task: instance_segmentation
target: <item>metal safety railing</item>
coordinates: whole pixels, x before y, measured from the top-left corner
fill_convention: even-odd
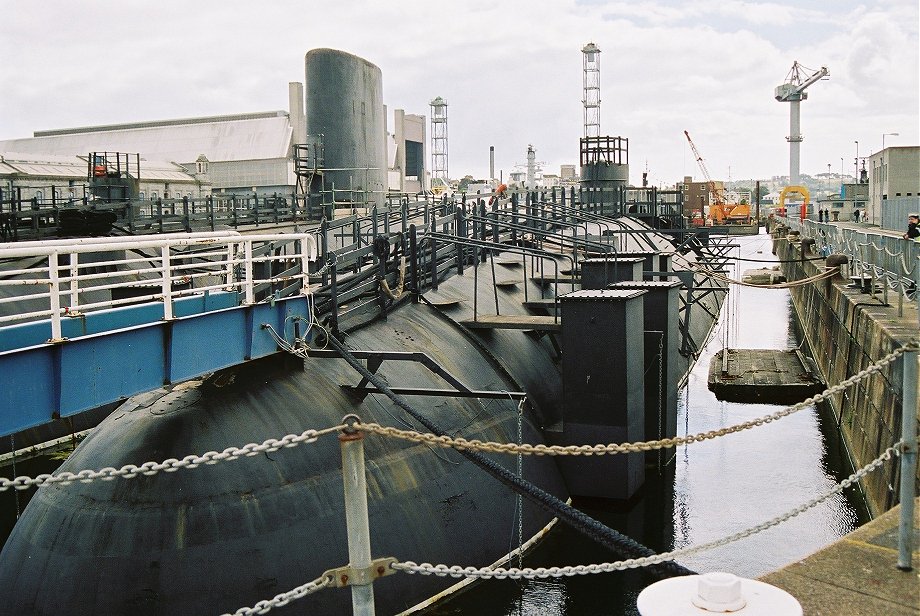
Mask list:
[[[33,312],[58,320],[58,336],[61,320],[71,314],[139,301],[162,302],[164,318],[177,298],[190,294],[229,290],[239,293],[250,303],[281,289],[308,290],[308,262],[317,256],[319,243],[309,234],[242,236],[230,233],[183,236],[178,238],[81,240],[64,244],[45,243],[0,249],[0,258],[30,255],[37,260],[32,266],[16,269],[17,279],[0,280],[0,284],[47,287],[49,291],[22,296],[48,305]],[[496,234],[525,233],[532,242],[534,226],[502,225],[498,217],[481,217],[468,228],[459,223],[455,204],[421,205],[411,213],[402,204],[367,219],[329,222],[321,238],[323,256],[333,279],[331,297],[335,297],[335,273],[341,263],[354,268],[352,293],[362,293],[361,283],[374,288],[378,282],[359,277],[376,275],[382,266],[383,278],[395,275],[396,260],[388,258],[391,248],[398,245],[405,251],[410,222],[424,216],[423,232],[411,238],[410,257],[428,259],[428,267],[411,266],[410,280],[418,293],[425,270],[431,270],[429,284],[434,285],[447,268],[464,266],[465,249],[474,249],[474,258],[493,250],[515,250],[509,245],[482,239],[483,226],[493,224]],[[261,613],[327,587],[345,584],[341,576],[360,587],[354,613],[373,613],[372,581],[378,576],[396,571],[477,577],[543,577],[569,571],[505,570],[488,573],[481,569],[395,563],[395,559],[371,559],[370,544],[357,546],[347,567],[332,569],[313,581],[252,608],[240,608],[239,614]],[[23,489],[33,485],[128,478],[206,465],[313,442],[321,435],[346,427],[341,425],[322,431],[308,430],[300,434],[205,454],[123,467],[9,480],[0,477],[0,490]],[[360,502],[362,472],[357,430],[372,427],[352,424],[342,440],[344,473],[360,482],[346,488],[358,519],[356,525],[348,521],[349,536],[368,537],[365,506]],[[893,452],[902,454],[902,465],[916,464],[916,398],[904,395],[905,414],[913,414],[914,424],[904,418],[902,442],[848,481],[858,479],[890,459]],[[916,391],[916,346],[903,352],[905,389]],[[90,295],[93,290],[131,289],[142,293],[119,300],[100,301]],[[520,454],[525,452],[523,446],[465,442],[461,447]],[[629,559],[611,568],[629,568],[674,558],[674,553],[644,559]],[[683,437],[682,445],[722,436],[721,432]],[[618,452],[581,446],[570,455],[593,455]],[[725,434],[759,426],[786,415],[751,421]],[[913,470],[901,472],[902,490],[913,489]],[[563,233],[549,221],[536,237]],[[848,386],[868,376],[867,369],[839,386]],[[530,203],[540,211],[551,211],[561,205]],[[374,246],[381,233],[386,237],[385,254]],[[731,538],[740,538],[774,524],[769,522]],[[615,444],[617,449],[633,445],[643,452],[651,447],[647,444]],[[570,570],[575,574],[600,572],[610,567],[598,567],[593,570]],[[542,216],[530,215],[528,222],[541,222]],[[679,441],[661,442],[657,445],[674,447]],[[13,316],[0,318],[0,323],[17,321]],[[914,503],[902,494],[902,507]],[[523,255],[540,249],[520,247]],[[98,252],[96,261],[86,260],[94,250]],[[451,245],[446,252],[439,252],[438,246]],[[645,232],[622,229],[643,237]],[[534,446],[536,455],[549,453]],[[591,242],[581,245],[582,251],[591,248]],[[556,253],[555,260],[570,258]],[[326,277],[326,270],[312,274]],[[908,543],[906,566],[910,566]],[[605,225],[617,224],[598,218]],[[885,358],[888,366],[896,357]],[[456,439],[446,446],[459,446]]]
[[[899,236],[876,233],[866,230],[807,220],[803,221],[792,217],[778,219],[791,230],[798,231],[801,235],[814,239],[817,251],[826,256],[833,253],[843,254],[848,257],[850,272],[855,275],[880,281],[887,286],[896,290],[914,292],[916,288],[915,283],[920,265],[920,242],[907,240]]]
[[[375,304],[384,315],[389,301],[399,299],[387,291],[404,285],[415,299],[428,288],[437,290],[439,283],[453,271],[461,273],[466,266],[482,263],[500,252],[521,252],[521,248],[536,249],[536,253],[526,255],[524,283],[525,304],[533,282],[540,286],[539,296],[565,282],[577,282],[580,261],[593,255],[616,260],[620,251],[638,248],[658,252],[673,250],[672,244],[662,245],[663,239],[655,239],[656,232],[641,224],[584,210],[574,198],[555,199],[555,191],[551,191],[550,200],[537,193],[513,193],[508,197],[501,193],[462,194],[455,200],[412,202],[405,196],[395,197],[384,206],[372,208],[367,216],[353,215],[322,221],[318,233],[321,284],[316,290],[317,315],[328,317],[332,330],[337,332],[340,317],[363,314]],[[493,276],[493,302],[499,304],[499,293]],[[571,263],[569,271],[561,272],[559,261]],[[526,277],[527,268],[534,272],[533,281]],[[552,271],[546,276],[543,270],[547,267]]]
[[[82,316],[89,312],[142,303],[162,305],[162,319],[173,319],[176,300],[192,296],[220,292],[238,292],[243,303],[252,304],[269,293],[289,294],[308,291],[309,263],[317,258],[317,242],[312,234],[240,235],[231,231],[173,236],[142,236],[19,243],[0,247],[0,260],[7,260],[18,267],[3,270],[0,286],[7,289],[0,299],[0,325],[45,319],[51,320],[51,341],[61,340],[63,319]]]

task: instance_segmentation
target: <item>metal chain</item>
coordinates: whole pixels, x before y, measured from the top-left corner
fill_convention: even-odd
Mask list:
[[[838,269],[834,268],[813,276],[795,281],[766,285],[750,283],[733,279],[708,269],[694,262],[687,262],[690,266],[696,268],[698,272],[702,273],[710,277],[727,283],[756,288],[779,289],[786,289],[809,284],[825,279],[833,277],[838,274]]]
[[[312,273],[308,273],[308,276],[313,278],[320,277],[326,274],[337,261],[337,254],[333,251],[329,251],[322,257],[325,259],[325,263],[316,271]]]
[[[192,469],[202,464],[212,465],[220,462],[234,460],[242,456],[252,456],[314,442],[321,436],[340,431],[346,425],[342,424],[321,430],[307,430],[299,434],[289,434],[279,439],[268,439],[259,444],[249,443],[240,448],[229,447],[220,452],[209,451],[201,455],[188,455],[181,459],[172,458],[159,462],[146,462],[140,465],[128,464],[118,469],[108,467],[98,470],[82,470],[75,473],[66,471],[55,474],[41,474],[33,478],[21,476],[11,480],[0,476],[0,492],[13,488],[21,490],[34,486],[50,484],[68,485],[73,482],[88,483],[98,479],[106,481],[118,478],[130,479],[140,475],[151,476],[161,472],[174,472],[182,468]]]
[[[10,434],[10,442],[12,458],[12,473],[15,478],[16,475],[16,449],[15,438],[14,434]],[[21,515],[20,503],[19,494],[15,492],[16,518],[17,522],[20,519]]]
[[[244,607],[240,608],[231,614],[226,613],[221,616],[251,616],[255,614],[264,614],[276,607],[281,607],[291,602],[302,598],[316,592],[329,586],[332,580],[329,576],[323,576],[289,591],[276,595],[273,599],[260,601],[252,607]]]
[[[794,405],[765,416],[724,428],[691,435],[642,442],[563,446],[558,445],[501,443],[430,434],[384,426],[374,423],[359,423],[354,426],[365,431],[415,442],[455,449],[531,455],[598,455],[632,453],[675,447],[696,442],[702,442],[767,424],[800,411],[843,391],[871,375],[880,371],[893,362],[907,350],[915,350],[918,346],[917,340],[913,340],[906,345],[897,349],[860,372],[823,392]]]
[[[784,522],[816,506],[854,484],[868,474],[881,466],[895,455],[903,444],[902,440],[885,450],[880,456],[835,486],[829,491],[782,515],[748,529],[714,541],[645,557],[599,564],[542,568],[484,568],[453,566],[407,561],[393,564],[392,569],[412,574],[458,577],[465,577],[505,579],[563,577],[619,571],[653,565],[723,546],[758,533]]]

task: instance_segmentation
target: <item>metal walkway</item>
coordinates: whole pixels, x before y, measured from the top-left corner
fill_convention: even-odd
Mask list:
[[[10,434],[123,399],[135,394],[275,353],[280,349],[273,334],[304,336],[314,321],[308,282],[309,263],[316,260],[316,240],[309,234],[261,235],[242,236],[234,231],[182,235],[24,242],[0,248],[0,435]]]

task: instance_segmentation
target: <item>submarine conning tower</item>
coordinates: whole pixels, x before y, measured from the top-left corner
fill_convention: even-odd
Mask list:
[[[623,194],[629,182],[628,139],[623,137],[599,136],[590,136],[580,138],[580,191],[586,208],[597,213],[608,215],[622,215]]]
[[[319,145],[322,152],[322,191],[331,194],[331,198],[324,196],[323,202],[328,205],[334,201],[333,207],[354,207],[367,209],[383,205],[386,188],[385,122],[382,89],[382,73],[379,67],[360,57],[338,50],[323,48],[309,51],[305,56],[305,120],[308,139]]]

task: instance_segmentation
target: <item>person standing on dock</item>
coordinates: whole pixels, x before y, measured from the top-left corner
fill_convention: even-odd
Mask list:
[[[920,224],[920,215],[916,214],[908,214],[908,224],[907,231],[903,234],[903,238],[911,240],[920,237],[920,228],[918,228],[918,224]]]

